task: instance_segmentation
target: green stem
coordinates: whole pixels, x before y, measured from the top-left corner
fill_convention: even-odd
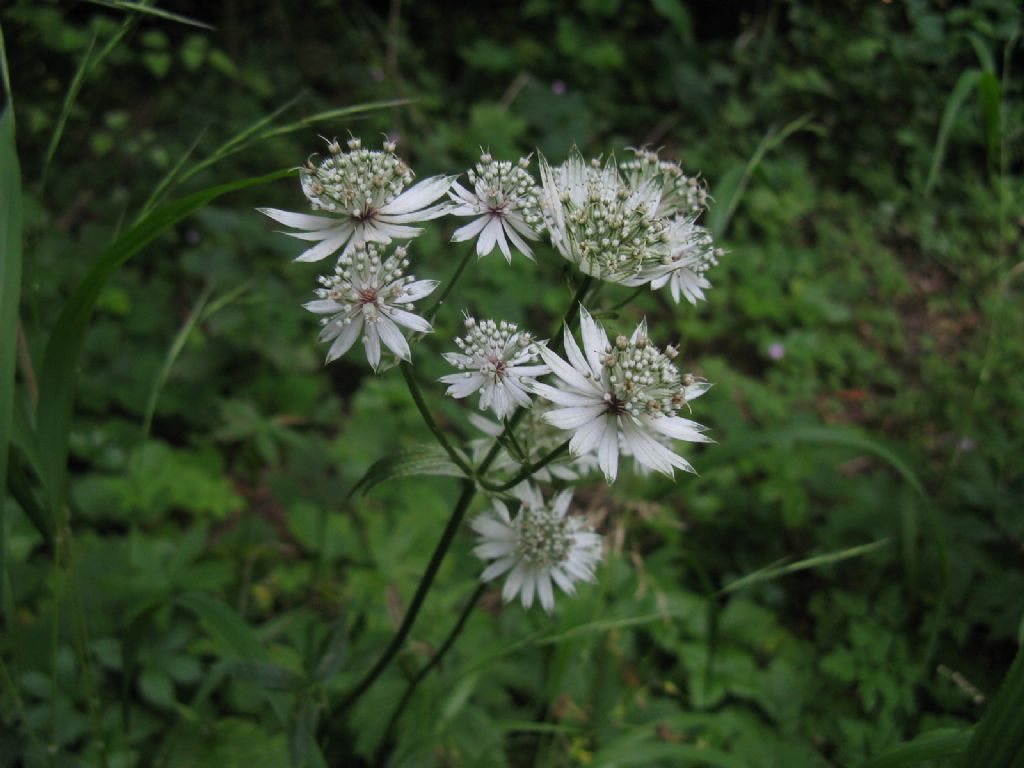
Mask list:
[[[384,730],[376,755],[375,764],[384,765],[385,750],[395,726],[419,684],[435,667],[439,665],[458,637],[466,624],[469,617],[486,588],[486,583],[480,583],[468,601],[455,625],[432,658],[421,668],[414,678],[409,681],[399,702],[392,714]]]
[[[454,272],[438,298],[433,302],[428,310],[424,314],[428,321],[432,323],[437,314],[452,291],[459,280],[462,274],[472,259],[475,252],[474,248],[470,248],[461,259]]]
[[[436,575],[475,494],[475,486],[469,482],[464,482],[462,493],[429,562],[399,629],[377,662],[340,704],[335,712],[335,719],[340,718],[371,686],[399,652],[419,612]]]
[[[487,490],[494,492],[506,491],[530,477],[536,472],[562,455],[568,450],[570,441],[566,441],[535,462],[523,465],[514,477],[502,483],[492,483],[481,477],[477,479],[479,484]]]
[[[400,366],[402,374],[405,380],[410,393],[426,425],[435,438],[451,459],[467,476],[472,477],[474,473],[472,467],[464,460],[456,449],[451,444],[432,416],[424,400],[415,377],[411,363],[403,361]]]

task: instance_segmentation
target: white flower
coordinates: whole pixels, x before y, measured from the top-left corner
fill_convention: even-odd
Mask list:
[[[403,274],[408,264],[405,246],[396,248],[390,256],[382,258],[382,247],[372,243],[363,243],[340,256],[334,275],[320,277],[321,288],[315,291],[318,299],[304,305],[305,309],[325,316],[319,341],[333,341],[327,355],[328,363],[338,358],[350,349],[361,332],[369,364],[376,371],[380,363],[382,343],[401,359],[409,361],[412,353],[399,325],[417,332],[432,332],[431,324],[412,312],[415,302],[431,293],[439,283],[433,280],[419,280]]]
[[[717,264],[724,251],[720,248],[715,247],[710,233],[706,228],[696,225],[694,217],[679,217],[670,224],[668,232],[669,240],[668,253],[662,257],[661,264],[649,268],[644,275],[650,278],[651,289],[659,289],[668,284],[674,301],[678,304],[682,295],[692,304],[705,299],[703,291],[710,288],[711,284],[704,275],[706,271]]]
[[[533,253],[526,240],[537,240],[544,225],[540,209],[539,190],[535,181],[527,170],[529,158],[521,158],[517,166],[507,161],[495,161],[485,152],[475,168],[468,171],[468,177],[473,186],[472,192],[455,182],[449,195],[456,206],[450,210],[451,215],[478,217],[454,232],[452,242],[465,241],[477,236],[477,254],[482,257],[492,252],[496,245],[507,259],[511,264],[511,252],[508,241],[525,256],[532,259]]]
[[[550,424],[573,433],[569,451],[576,456],[596,452],[600,466],[610,484],[616,478],[621,441],[638,463],[672,477],[674,468],[694,472],[692,465],[656,439],[655,434],[678,440],[694,442],[710,442],[702,425],[676,415],[682,407],[708,390],[710,385],[691,376],[681,377],[671,359],[677,353],[669,346],[664,353],[648,341],[646,321],[640,322],[630,339],[619,335],[613,348],[603,328],[581,307],[582,352],[567,327],[564,333],[567,361],[542,345],[539,352],[560,382],[559,388],[539,383],[533,385],[533,391],[556,405],[545,417]]]
[[[464,398],[480,390],[479,407],[483,410],[492,410],[499,419],[505,419],[518,407],[530,407],[531,401],[525,388],[534,382],[532,377],[549,373],[547,365],[527,365],[537,360],[539,352],[529,333],[518,331],[516,324],[505,321],[498,323],[492,320],[477,321],[467,314],[465,318],[466,336],[454,339],[461,352],[444,354],[444,359],[464,372],[442,376],[440,381],[450,385],[446,393],[456,398]]]
[[[572,497],[572,489],[563,490],[547,504],[535,486],[523,486],[516,490],[522,504],[514,520],[502,500],[494,500],[494,510],[477,516],[470,525],[479,534],[480,543],[473,551],[480,559],[492,561],[481,575],[481,581],[490,581],[508,572],[502,591],[503,598],[507,603],[520,594],[523,607],[530,608],[536,595],[545,611],[551,613],[554,607],[553,583],[566,593],[572,595],[577,581],[594,581],[596,568],[602,556],[602,540],[582,518],[566,516]]]
[[[389,243],[394,239],[411,239],[420,234],[422,229],[407,225],[444,216],[449,210],[448,204],[431,205],[448,192],[455,176],[437,176],[426,179],[408,189],[404,188],[413,180],[413,173],[405,163],[394,154],[395,144],[386,141],[383,151],[362,149],[358,138],[348,142],[349,151],[343,153],[337,141],[329,142],[330,155],[317,165],[308,162],[300,171],[301,186],[313,209],[328,212],[330,216],[317,216],[266,208],[258,209],[273,220],[300,231],[284,233],[296,238],[318,243],[297,257],[296,261],[309,262],[319,261],[343,248],[347,250],[366,242]]]
[[[667,250],[667,220],[658,215],[663,190],[656,179],[640,180],[635,186],[623,178],[613,160],[602,165],[597,159],[588,164],[575,149],[563,165],[553,168],[541,156],[540,163],[545,221],[553,244],[562,256],[575,264],[584,272],[597,278],[629,286],[645,284],[644,272],[660,263]]]
[[[634,155],[634,159],[621,163],[620,168],[631,185],[637,187],[652,180],[660,189],[660,197],[656,214],[661,217],[685,216],[695,218],[706,209],[708,198],[706,186],[700,178],[687,175],[678,163],[660,159],[657,152],[645,149],[631,149]]]

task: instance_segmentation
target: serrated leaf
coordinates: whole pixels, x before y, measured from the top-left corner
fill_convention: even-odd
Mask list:
[[[445,476],[465,478],[465,473],[455,465],[441,447],[433,444],[429,444],[403,450],[381,459],[374,463],[353,487],[349,495],[353,496],[358,492],[365,494],[374,487],[389,480],[411,476]]]

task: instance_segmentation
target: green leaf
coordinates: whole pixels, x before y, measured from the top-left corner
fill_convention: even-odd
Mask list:
[[[949,136],[963,103],[978,82],[982,72],[976,69],[969,69],[961,73],[946,103],[940,123],[939,129],[932,155],[932,160],[924,190],[925,195],[929,195],[937,180],[944,157]]]
[[[288,740],[289,754],[293,768],[311,765],[318,768],[326,763],[315,741],[315,732],[319,717],[319,709],[316,703],[308,698],[298,701],[291,715],[288,731]]]
[[[398,478],[417,475],[436,476],[466,477],[465,473],[451,461],[446,452],[437,444],[427,444],[406,449],[381,459],[374,463],[353,487],[349,494],[350,498],[358,492],[366,493],[374,487],[386,481]]]
[[[227,193],[263,184],[292,175],[293,171],[285,170],[264,176],[246,179],[201,190],[154,210],[121,236],[104,251],[66,303],[51,334],[45,350],[41,372],[37,425],[40,451],[40,469],[52,512],[62,509],[68,445],[77,369],[89,320],[101,292],[117,268],[178,222],[210,202]]]
[[[953,729],[938,729],[921,735],[908,742],[890,746],[874,757],[863,763],[859,764],[857,768],[911,768],[936,759],[952,757],[962,753],[971,736],[970,732]],[[977,763],[979,766],[988,764]]]
[[[990,173],[994,173],[998,167],[1001,144],[1001,85],[996,75],[992,72],[986,71],[978,78],[977,87],[982,119],[986,152]]]
[[[977,766],[999,766],[1003,768],[1022,768],[1024,764],[1024,669],[1024,648],[1019,648],[1011,667],[998,692],[984,713],[968,745],[962,764],[966,768]]]
[[[229,667],[229,671],[237,677],[260,686],[269,690],[295,692],[307,687],[307,680],[301,676],[276,664],[265,662],[236,662]]]
[[[216,31],[216,26],[158,8],[152,7],[149,3],[133,2],[126,0],[86,0],[94,4],[125,11],[143,14],[185,25],[212,31]]]
[[[596,768],[620,768],[624,766],[648,766],[662,761],[681,768],[688,766],[714,768],[747,768],[747,763],[715,748],[698,746],[690,744],[665,742],[648,733],[636,732],[614,739],[601,748],[594,757],[592,765]]]
[[[7,477],[8,454],[14,418],[15,371],[22,262],[22,196],[19,164],[15,142],[15,123],[13,110],[9,105],[0,116],[0,483]],[[6,494],[0,493],[0,509]]]
[[[318,681],[325,681],[331,679],[338,671],[347,658],[348,644],[348,630],[346,617],[342,616],[334,624],[323,651],[313,673],[313,678]]]
[[[886,547],[889,543],[889,539],[881,539],[876,541],[833,552],[815,556],[792,563],[765,567],[731,582],[720,590],[720,594],[727,594],[755,584],[776,579],[800,571],[819,568],[852,558],[866,555]]]

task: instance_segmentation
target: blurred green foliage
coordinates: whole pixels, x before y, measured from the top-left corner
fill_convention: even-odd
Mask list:
[[[386,751],[392,766],[854,766],[888,746],[940,727],[967,728],[981,717],[1021,639],[1024,531],[1024,363],[1021,10],[1016,0],[715,3],[527,0],[524,4],[168,2],[166,9],[214,25],[216,32],[96,5],[15,0],[0,11],[16,101],[24,202],[25,255],[21,310],[26,356],[37,364],[64,300],[108,243],[131,224],[161,178],[208,156],[226,140],[297,98],[282,120],[365,102],[406,98],[405,105],[263,141],[200,173],[187,190],[296,166],[328,136],[393,134],[419,176],[469,166],[482,146],[501,158],[536,151],[559,160],[573,142],[593,155],[638,145],[662,146],[710,181],[727,250],[706,304],[676,307],[647,294],[612,325],[647,314],[659,344],[680,339],[684,363],[717,385],[694,409],[719,442],[692,456],[701,476],[595,483],[577,495],[612,544],[597,585],[561,602],[553,619],[485,595],[453,651],[418,690]],[[0,709],[0,766],[274,766],[317,761],[308,745],[321,703],[349,689],[391,637],[451,509],[455,480],[409,477],[383,484],[349,504],[345,494],[376,459],[429,439],[397,375],[374,377],[353,357],[323,368],[311,318],[303,311],[317,268],[290,264],[295,244],[271,233],[254,205],[301,206],[298,184],[285,180],[219,200],[161,237],[105,287],[87,337],[70,443],[69,528],[56,561],[20,505],[7,499]],[[335,733],[345,765],[369,765],[403,685],[445,638],[480,571],[464,535],[443,568],[405,652]],[[471,267],[456,304],[546,328],[568,300],[562,265],[550,254],[536,265],[490,259]],[[446,242],[454,223],[441,222],[412,244],[417,276],[444,279],[463,252]],[[426,387],[439,400],[439,358],[459,320],[451,310],[414,354]],[[868,553],[729,589],[728,584],[766,567],[883,540]],[[233,297],[197,322],[176,356],[168,353],[200,296]],[[473,437],[464,409],[448,401],[435,407],[447,429]],[[34,373],[22,360],[18,406],[30,412]],[[152,394],[159,394],[151,430],[142,429]]]

